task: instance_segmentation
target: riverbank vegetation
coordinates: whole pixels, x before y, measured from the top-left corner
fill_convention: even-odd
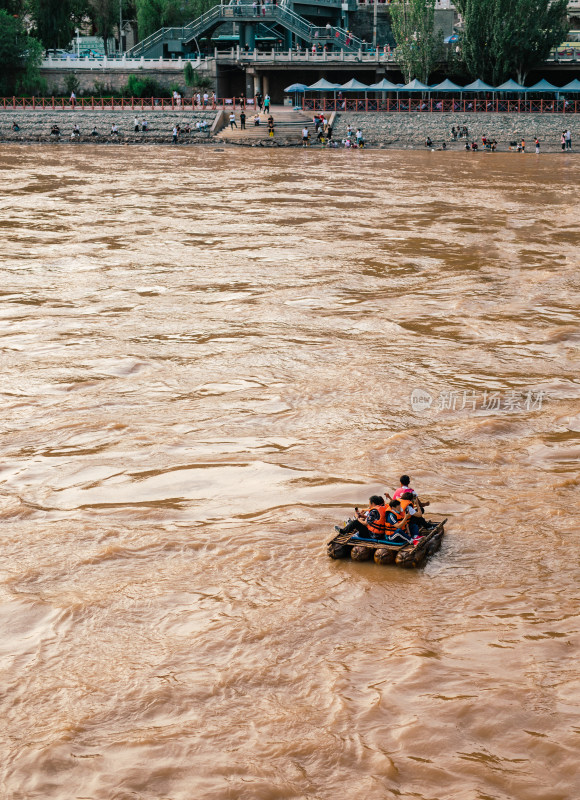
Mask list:
[[[45,82],[41,79],[39,69],[43,51],[42,43],[35,38],[29,35],[22,19],[9,13],[9,9],[0,8],[0,94],[9,95],[14,93],[27,94],[45,90]]]
[[[406,82],[416,78],[427,84],[433,72],[446,62],[448,74],[456,78],[481,79],[495,86],[512,77],[522,84],[530,70],[538,67],[548,56],[552,48],[560,44],[568,33],[567,12],[567,0],[455,0],[455,4],[461,15],[463,23],[457,34],[457,41],[444,46],[443,32],[437,28],[435,14],[435,0],[393,0],[390,6],[391,21],[396,44],[396,54]]]

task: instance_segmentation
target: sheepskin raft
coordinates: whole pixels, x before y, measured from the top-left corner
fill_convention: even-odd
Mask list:
[[[372,559],[378,564],[395,564],[401,567],[408,568],[419,567],[423,565],[427,559],[439,549],[445,530],[443,530],[448,518],[437,523],[436,527],[430,530],[414,545],[397,546],[389,544],[383,540],[363,539],[358,533],[350,534],[338,534],[327,544],[327,551],[330,558],[337,559],[350,557],[354,561],[364,561]]]

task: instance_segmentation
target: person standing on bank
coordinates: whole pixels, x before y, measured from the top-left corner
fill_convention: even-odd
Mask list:
[[[230,128],[233,130],[234,127],[238,128],[237,127],[236,119],[234,110],[232,111],[229,117]]]
[[[571,150],[571,133],[570,129],[567,129],[566,133],[565,131],[565,136],[566,150]]]
[[[243,130],[247,129],[246,128],[245,124],[246,120],[246,115],[243,109],[240,114],[240,128]]]
[[[538,138],[536,136],[535,143],[535,150],[536,154],[539,154],[540,152],[540,143]]]

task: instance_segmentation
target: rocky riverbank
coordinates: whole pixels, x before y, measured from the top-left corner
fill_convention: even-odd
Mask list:
[[[477,141],[480,148],[482,136],[496,140],[500,151],[508,150],[511,142],[520,142],[525,139],[527,148],[532,150],[535,137],[539,138],[542,152],[561,151],[560,137],[564,130],[571,129],[573,144],[580,135],[580,122],[575,114],[460,113],[430,113],[422,112],[400,113],[372,113],[343,113],[337,116],[334,128],[334,137],[339,140],[344,139],[349,125],[353,130],[362,129],[367,146],[372,147],[396,149],[425,149],[425,139],[430,136],[434,148],[441,148],[444,141],[449,149],[464,150],[466,141]],[[451,128],[468,127],[468,139],[452,142]]]
[[[171,110],[150,112],[119,110],[47,110],[16,110],[0,111],[0,141],[6,143],[41,143],[70,142],[74,144],[81,142],[93,143],[162,144],[172,143],[172,131],[175,125],[181,126],[179,141],[185,144],[201,144],[211,139],[210,128],[216,116],[216,111]],[[55,137],[49,132],[55,123],[60,129],[60,137]],[[70,139],[75,124],[79,126],[80,136]],[[111,135],[111,128],[114,123],[118,129],[118,135]],[[197,130],[197,122],[207,124],[205,130]],[[148,131],[141,130],[143,119],[148,122]],[[12,127],[15,121],[21,130],[15,132]],[[139,123],[139,131],[135,131],[135,117]],[[91,135],[94,127],[98,135]],[[188,125],[191,132],[185,132]]]
[[[125,110],[98,110],[7,109],[0,111],[0,143],[77,143],[171,144],[173,126],[180,125],[182,130],[179,139],[180,145],[218,143],[223,146],[262,147],[301,147],[300,138],[281,136],[261,139],[249,138],[226,143],[212,135],[210,128],[216,117],[216,111],[169,110],[149,112]],[[443,113],[390,113],[337,113],[334,126],[334,139],[340,146],[349,126],[355,131],[361,127],[368,149],[425,149],[425,139],[430,136],[433,149],[441,149],[444,141],[449,150],[464,150],[466,141],[476,140],[481,148],[481,136],[497,140],[498,151],[508,151],[511,142],[526,140],[527,149],[532,150],[535,137],[540,139],[542,152],[561,152],[560,138],[563,131],[570,128],[573,144],[580,140],[580,120],[573,114]],[[452,142],[451,128],[468,127],[468,138]],[[148,123],[148,131],[134,131],[135,115],[140,124],[144,118]],[[60,127],[60,138],[49,135],[53,123]],[[74,124],[80,127],[80,138],[70,139]],[[119,136],[110,136],[112,123],[118,126]],[[207,128],[201,131],[196,128],[196,122],[206,122]],[[13,120],[18,123],[20,131],[12,130]],[[320,147],[312,139],[311,147]],[[97,135],[90,135],[96,125]]]

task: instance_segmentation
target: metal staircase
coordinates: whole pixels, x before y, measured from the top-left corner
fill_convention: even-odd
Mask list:
[[[163,55],[163,45],[169,42],[180,43],[182,55],[190,52],[192,44],[197,48],[197,40],[207,33],[211,33],[222,23],[234,23],[277,24],[289,31],[310,46],[314,44],[351,52],[356,52],[363,48],[363,42],[342,28],[331,26],[316,26],[300,15],[285,6],[272,3],[261,6],[246,3],[239,5],[221,5],[215,6],[187,25],[182,27],[162,28],[127,51],[127,57],[148,57],[155,58]],[[177,52],[173,44],[172,51]]]

